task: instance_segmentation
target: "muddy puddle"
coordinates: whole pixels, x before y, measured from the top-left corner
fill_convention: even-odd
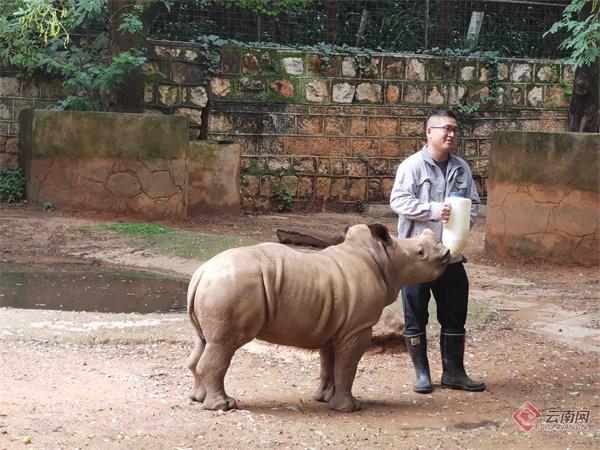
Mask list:
[[[71,311],[86,311],[114,313],[143,313],[185,311],[186,300],[187,281],[171,277],[140,272],[109,269],[95,266],[58,264],[54,265],[28,265],[13,263],[0,262],[0,307],[28,309],[41,309]]]

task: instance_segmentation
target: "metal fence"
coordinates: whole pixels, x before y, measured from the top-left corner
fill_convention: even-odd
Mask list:
[[[378,50],[412,52],[435,48],[448,49],[472,48],[479,51],[498,51],[503,57],[543,57],[554,58],[564,56],[557,48],[564,36],[556,34],[543,38],[543,34],[559,19],[568,0],[513,1],[509,0],[322,0],[307,1],[304,7],[285,11],[275,16],[235,7],[228,7],[224,0],[191,0],[175,2],[171,9],[158,15],[151,29],[151,38],[193,42],[203,35],[215,35],[244,42],[276,43],[282,45],[313,45],[319,42]]]

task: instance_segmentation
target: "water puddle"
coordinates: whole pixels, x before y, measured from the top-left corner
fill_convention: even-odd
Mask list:
[[[144,313],[180,311],[185,310],[186,302],[187,281],[171,277],[140,272],[109,269],[95,266],[66,264],[49,265],[21,264],[0,262],[0,307],[28,309],[41,309],[71,311],[85,311],[119,313]]]

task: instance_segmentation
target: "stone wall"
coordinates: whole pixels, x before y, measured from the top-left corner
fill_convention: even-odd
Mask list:
[[[493,135],[490,157],[489,178],[489,195],[486,222],[485,248],[490,254],[530,259],[545,259],[563,263],[600,264],[600,134],[498,132]]]
[[[293,209],[318,210],[322,209],[355,210],[369,203],[387,203],[397,165],[423,145],[423,122],[432,109],[473,103],[489,90],[490,72],[483,59],[381,54],[352,56],[339,54],[324,56],[304,51],[228,47],[221,49],[219,73],[207,79],[205,51],[201,46],[172,42],[149,42],[145,103],[146,113],[183,115],[190,120],[190,139],[238,140],[242,148],[242,166],[241,181],[243,209],[276,209],[282,190],[294,196]],[[498,100],[465,118],[457,153],[465,158],[472,167],[481,196],[485,199],[488,157],[491,133],[495,130],[566,131],[568,98],[563,94],[573,78],[572,67],[548,60],[501,60],[498,80],[500,91]],[[15,127],[21,99],[35,103],[46,101],[45,89],[34,90],[38,96],[26,97],[23,86],[3,76],[0,80],[13,86],[11,98],[0,92],[0,125],[5,131],[0,131],[0,156],[8,150],[13,161],[16,154]]]
[[[221,51],[220,75],[211,77],[207,105],[202,113],[205,96],[198,78],[200,51],[192,45],[162,42],[155,44],[148,72],[161,73],[147,88],[147,107],[154,110],[178,112],[192,118],[198,128],[205,127],[211,139],[238,140],[242,147],[242,173],[243,207],[247,209],[273,209],[278,205],[277,194],[283,189],[295,195],[294,208],[311,210],[327,208],[342,210],[360,209],[365,203],[387,203],[398,163],[424,145],[424,120],[432,109],[472,103],[489,91],[490,72],[484,59],[476,59],[380,54],[372,56],[328,55],[328,62],[320,55],[304,51],[237,48],[226,48]],[[471,164],[480,193],[485,201],[488,156],[492,130],[529,130],[566,131],[567,98],[564,89],[573,79],[572,67],[552,61],[501,60],[499,68],[500,97],[463,121],[464,134],[456,152]]]
[[[0,60],[0,168],[8,167],[12,168],[17,166],[20,152],[18,143],[19,125],[19,113],[26,108],[34,108],[43,109],[54,104],[65,96],[59,80],[52,80],[41,77],[30,80],[22,80],[17,77],[18,72],[13,68],[4,64]]]

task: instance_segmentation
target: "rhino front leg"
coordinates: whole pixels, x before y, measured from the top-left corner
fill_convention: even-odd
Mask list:
[[[205,341],[199,336],[197,336],[195,346],[188,358],[187,364],[194,376],[194,386],[190,394],[190,398],[195,401],[202,402],[206,399],[206,390],[200,374],[198,373],[197,366],[205,347]]]
[[[333,396],[328,402],[329,408],[343,412],[351,412],[359,410],[361,406],[360,402],[353,397],[351,392],[357,368],[358,362],[371,342],[371,327],[342,340],[338,346],[334,346],[334,387],[335,391]]]
[[[226,395],[224,387],[224,378],[237,347],[227,346],[219,344],[208,342],[203,352],[197,365],[197,372],[200,376],[206,390],[206,396],[203,403],[203,408],[210,410],[222,410],[224,411],[237,408],[237,402],[233,398]]]
[[[314,399],[320,402],[328,402],[333,396],[335,392],[334,383],[334,353],[331,344],[328,345],[320,349],[320,384],[315,394]]]

